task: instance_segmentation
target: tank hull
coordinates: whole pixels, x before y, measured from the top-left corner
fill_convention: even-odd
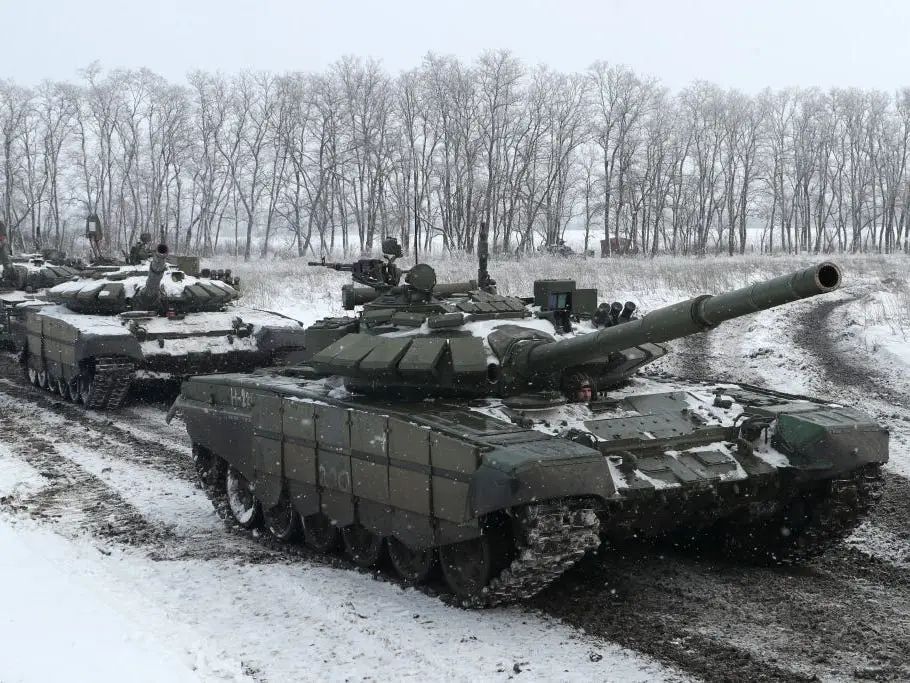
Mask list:
[[[852,408],[736,385],[714,386],[639,380],[607,403],[589,406],[572,405],[520,413],[495,400],[457,402],[439,399],[407,404],[346,394],[325,381],[261,372],[255,374],[196,377],[186,382],[173,409],[182,415],[195,448],[221,459],[245,477],[264,510],[288,500],[303,519],[322,514],[338,528],[357,527],[415,549],[437,552],[490,537],[490,520],[542,514],[540,505],[565,506],[554,517],[567,520],[563,548],[555,537],[548,540],[558,558],[544,552],[534,561],[549,568],[548,582],[602,540],[696,534],[725,528],[742,531],[758,545],[753,529],[793,517],[792,504],[833,506],[843,513],[826,536],[807,519],[789,521],[800,544],[761,539],[781,559],[806,559],[854,526],[877,497],[878,469],[887,460],[888,432]],[[470,604],[492,604],[526,596],[543,587],[546,581],[512,591],[511,584],[472,598]],[[856,498],[844,512],[846,497]]]

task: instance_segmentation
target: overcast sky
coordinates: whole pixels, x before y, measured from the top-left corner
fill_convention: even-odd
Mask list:
[[[344,54],[378,57],[392,73],[416,66],[428,51],[456,55],[469,61],[486,48],[508,48],[529,64],[545,63],[564,71],[584,70],[595,59],[627,64],[640,73],[653,75],[675,90],[699,78],[751,92],[767,86],[857,86],[890,90],[910,82],[910,1],[786,0],[551,0],[477,0],[442,2],[407,0],[140,0],[0,0],[0,77],[31,85],[45,79],[77,79],[78,69],[98,59],[105,68],[145,66],[173,80],[181,80],[188,71],[199,68],[230,73],[245,69],[318,71]]]

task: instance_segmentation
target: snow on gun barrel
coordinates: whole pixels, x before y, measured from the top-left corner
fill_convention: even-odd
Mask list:
[[[523,372],[555,371],[569,364],[579,364],[606,354],[645,343],[659,343],[709,330],[728,320],[832,291],[841,284],[841,271],[834,263],[824,262],[789,274],[717,295],[704,295],[655,310],[639,319],[593,333],[548,344],[535,345],[515,361]]]

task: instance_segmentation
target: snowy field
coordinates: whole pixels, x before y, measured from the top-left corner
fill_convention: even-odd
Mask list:
[[[16,380],[0,378],[0,585],[4,586],[0,627],[0,682],[16,681],[579,680],[597,681],[851,679],[898,680],[910,672],[910,653],[902,642],[909,626],[907,504],[897,499],[824,563],[802,575],[714,566],[693,558],[655,556],[638,565],[626,557],[603,575],[593,568],[566,580],[531,605],[481,611],[455,610],[428,594],[306,555],[290,557],[224,527],[193,480],[188,444],[179,424],[163,425],[164,403],[135,402],[116,416],[95,415],[57,402]],[[844,287],[839,293],[735,321],[704,337],[677,342],[659,369],[678,375],[743,381],[794,392],[822,394],[864,409],[892,429],[891,489],[906,494],[910,465],[910,296],[905,257],[832,257],[844,270]],[[503,293],[529,295],[535,278],[575,277],[579,285],[597,287],[603,300],[634,301],[645,311],[700,293],[713,293],[784,273],[822,259],[810,256],[639,260],[540,257],[522,260],[493,260],[490,268]],[[338,293],[348,274],[307,267],[296,259],[230,264],[242,280],[246,303],[309,321],[342,313]],[[474,261],[465,257],[443,259],[438,268],[441,283],[477,277]],[[801,596],[782,613],[780,591]]]

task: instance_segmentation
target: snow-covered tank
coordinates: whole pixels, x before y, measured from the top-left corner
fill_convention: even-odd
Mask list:
[[[203,373],[235,372],[292,360],[304,347],[304,330],[300,322],[276,313],[235,305],[240,293],[231,285],[218,279],[191,276],[167,264],[167,246],[159,245],[156,255],[145,264],[76,278],[46,290],[42,303],[32,303],[24,312],[23,338],[19,340],[22,364],[31,382],[95,409],[115,409],[123,403],[133,379],[172,380]]]
[[[13,257],[8,251],[8,242],[4,224],[0,220],[0,346],[17,350],[14,340],[22,334],[16,330],[21,328],[25,307],[34,305],[34,300],[40,297],[42,290],[70,279],[78,273],[78,266],[73,262],[66,259],[65,255],[52,249],[40,254],[24,254]]]

